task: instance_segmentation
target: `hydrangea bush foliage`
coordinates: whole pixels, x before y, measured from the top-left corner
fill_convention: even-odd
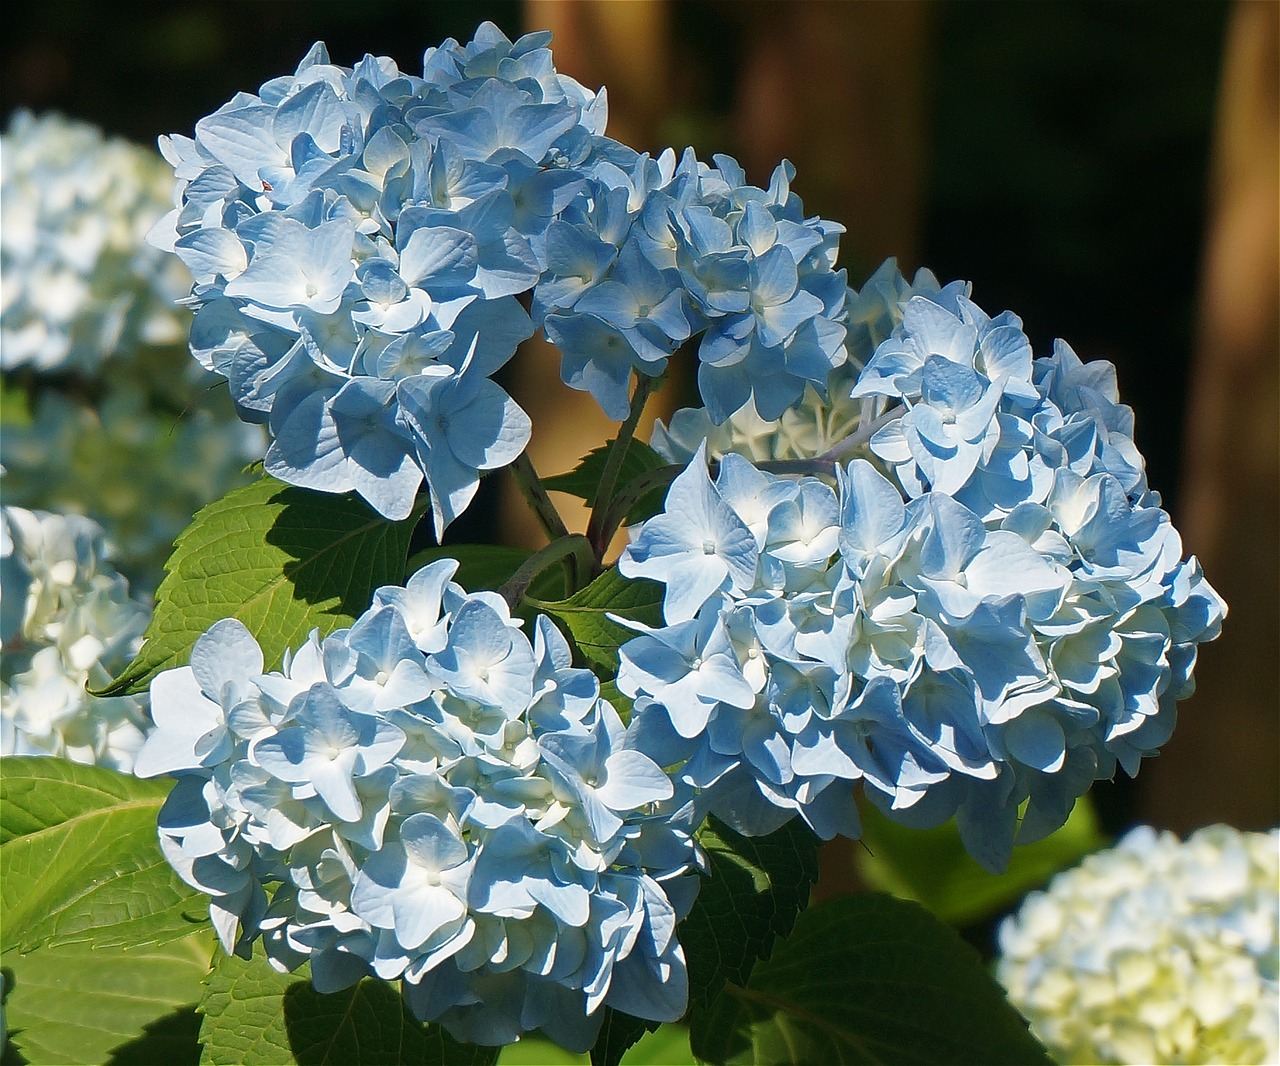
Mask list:
[[[82,920],[70,941],[172,941],[172,906],[206,906],[220,945],[200,1006],[206,1061],[377,1061],[382,1039],[430,1061],[493,1062],[493,1049],[535,1032],[613,1064],[650,1028],[682,1019],[702,1061],[865,1061],[870,1046],[896,1061],[1044,1061],[1042,1051],[969,950],[920,909],[870,896],[805,910],[819,838],[860,837],[860,804],[908,828],[954,823],[967,851],[990,870],[1062,824],[1093,781],[1134,772],[1168,737],[1200,644],[1216,636],[1225,610],[1150,489],[1110,364],[1084,362],[1063,342],[1037,357],[1016,315],[984,313],[966,285],[884,266],[855,291],[836,264],[841,225],[806,215],[785,161],[761,189],[729,157],[638,153],[606,135],[607,99],[555,71],[546,33],[511,41],[487,23],[471,42],[427,49],[420,76],[381,56],[339,67],[318,44],[292,73],[240,94],[161,148],[177,174],[174,208],[152,235],[191,271],[191,354],[226,383],[238,414],[268,431],[262,480],[209,505],[177,542],[140,655],[100,692],[116,698],[149,690],[154,726],[137,757],[138,778],[165,780],[96,787],[95,818],[154,813],[163,857],[139,873],[125,919]],[[542,482],[524,452],[532,425],[494,376],[537,329],[560,350],[562,383],[591,394],[620,430],[572,471]],[[548,536],[537,552],[438,542],[490,472],[508,467]],[[700,402],[637,441],[641,406],[669,374],[695,378]],[[26,761],[14,772],[13,848],[62,823],[22,782],[49,775]],[[893,989],[912,1009],[820,1024],[809,1004],[862,1002]],[[569,534],[545,489],[577,492],[592,506],[585,534]],[[845,962],[800,975],[795,960],[857,943]],[[27,947],[58,950],[66,925],[26,936]],[[407,558],[420,519],[437,544]],[[615,561],[608,547],[624,525],[629,543]]]

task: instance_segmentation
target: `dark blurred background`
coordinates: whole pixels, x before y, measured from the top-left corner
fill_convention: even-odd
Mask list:
[[[539,27],[555,30],[557,67],[591,87],[609,84],[611,133],[641,150],[692,144],[701,157],[728,151],[762,184],[782,155],[794,160],[806,208],[847,225],[841,258],[855,287],[889,254],[908,272],[927,264],[943,281],[963,276],[986,311],[1016,310],[1039,353],[1064,336],[1083,358],[1107,358],[1118,366],[1123,398],[1136,410],[1138,444],[1186,542],[1232,607],[1223,638],[1202,653],[1200,685],[1164,755],[1147,765],[1137,783],[1099,791],[1104,820],[1113,831],[1138,818],[1183,831],[1216,819],[1255,829],[1280,822],[1278,637],[1277,330],[1277,4],[1269,0],[1234,2],[721,2],[717,0],[434,0],[139,2],[48,1],[7,7],[0,70],[4,109],[58,110],[146,144],[163,132],[190,133],[195,122],[234,94],[290,70],[314,40],[325,39],[335,62],[349,65],[371,51],[417,73],[423,49],[450,36],[468,40],[478,22],[491,18],[510,36]],[[536,421],[534,460],[548,473],[566,468],[607,429],[576,396],[545,391],[552,355],[531,354],[513,387]]]

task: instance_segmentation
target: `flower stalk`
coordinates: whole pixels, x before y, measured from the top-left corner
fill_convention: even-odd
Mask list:
[[[568,561],[574,568],[575,583],[579,580],[585,581],[586,576],[592,573],[596,562],[589,540],[581,534],[571,534],[554,541],[529,557],[499,589],[499,593],[513,610],[517,608],[531,584],[540,574],[561,561]]]
[[[586,535],[591,544],[597,560],[602,562],[609,543],[617,529],[620,520],[610,520],[614,512],[613,496],[619,474],[645,405],[649,397],[661,383],[661,376],[640,375],[632,395],[628,415],[620,427],[618,435],[610,444],[589,521]]]

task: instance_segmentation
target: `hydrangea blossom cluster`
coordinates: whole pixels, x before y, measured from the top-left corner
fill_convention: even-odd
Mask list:
[[[906,298],[899,323],[877,348],[850,391],[880,428],[865,437],[869,454],[837,469],[837,485],[768,473],[730,452],[711,481],[704,443],[672,485],[664,512],[639,525],[618,564],[623,574],[665,584],[664,624],[623,645],[618,686],[636,701],[636,722],[664,766],[685,760],[680,778],[701,791],[701,803],[745,833],[763,833],[798,813],[822,836],[858,833],[853,783],[897,821],[933,825],[954,815],[970,852],[991,868],[1003,868],[1014,840],[1031,841],[1063,824],[1078,795],[1121,765],[1129,775],[1169,737],[1177,700],[1189,693],[1197,644],[1217,634],[1225,608],[1148,490],[1131,436],[1131,412],[1118,404],[1110,364],[1082,364],[1061,341],[1048,359],[1036,360],[1014,316],[987,317],[955,285]]]
[[[595,1041],[605,1004],[657,1022],[677,1019],[685,1010],[688,980],[674,925],[692,903],[701,859],[692,838],[692,811],[662,768],[639,750],[590,672],[571,667],[569,646],[547,617],[537,617],[531,642],[495,593],[468,594],[451,580],[458,564],[442,559],[417,572],[405,587],[381,587],[368,611],[348,629],[310,639],[275,672],[263,673],[263,653],[237,620],[220,621],[195,643],[189,667],[159,674],[150,689],[156,727],[137,759],[139,776],[175,773],[179,779],[160,815],[161,847],[184,879],[211,896],[211,915],[226,949],[247,953],[259,937],[273,966],[289,971],[309,959],[314,985],[323,992],[346,987],[368,974],[402,982],[416,1016],[441,1023],[460,1040],[502,1045],[537,1027],[565,1046],[585,1051]]]
[[[204,366],[225,376],[240,413],[271,428],[266,470],[288,482],[328,491],[357,491],[386,517],[404,518],[425,479],[439,532],[473,499],[480,472],[512,463],[530,437],[529,419],[491,378],[535,327],[516,296],[529,293],[535,320],[562,349],[564,381],[592,393],[611,417],[625,418],[631,372],[656,376],[676,349],[700,333],[700,380],[706,401],[719,420],[752,399],[765,417],[775,417],[844,360],[846,281],[834,268],[839,225],[805,217],[784,163],[767,191],[749,186],[733,160],[717,156],[714,168],[668,151],[655,160],[604,136],[606,100],[553,69],[547,34],[530,34],[513,43],[487,23],[468,46],[451,40],[426,52],[422,78],[402,73],[390,59],[368,56],[353,69],[332,65],[322,44],[312,49],[295,73],[238,96],[196,125],[195,136],[161,140],[178,176],[178,206],[157,233],[194,274],[192,351]]]
[[[1139,826],[1114,847],[1089,857],[1078,868],[1059,874],[1045,891],[1032,893],[1000,929],[998,977],[1056,1061],[1067,1063],[1270,1063],[1280,1057],[1280,944],[1275,893],[1280,875],[1280,831],[1244,833],[1219,824],[1199,830],[1182,843],[1174,834]]]
[[[19,110],[0,141],[0,366],[6,371],[27,365],[39,371],[96,372],[102,360],[117,351],[180,343],[190,318],[177,304],[191,283],[180,263],[145,244],[144,235],[169,206],[172,182],[167,166],[154,152],[115,138],[105,138],[98,128],[54,114],[38,117]]]
[[[548,230],[548,267],[534,294],[534,312],[550,339],[562,350],[565,382],[592,392],[608,415],[620,421],[627,415],[630,372],[656,376],[681,344],[698,335],[698,386],[712,418],[717,424],[745,405],[774,420],[799,399],[807,385],[824,386],[832,369],[845,361],[846,275],[834,269],[841,225],[805,217],[799,197],[789,187],[795,171],[785,162],[777,168],[767,191],[749,185],[741,168],[728,156],[716,156],[712,168],[687,151],[678,164],[670,150],[656,160],[639,156],[629,170],[603,161],[586,180],[583,190]]]
[[[0,508],[0,736],[0,755],[52,755],[129,772],[149,726],[144,697],[97,698],[86,693],[86,685],[102,686],[133,658],[151,612],[144,604],[130,598],[127,583],[109,564],[103,531],[98,525],[77,515],[58,515],[7,506]]]
[[[93,405],[56,390],[36,390],[28,410],[19,393],[6,390],[0,487],[7,502],[25,507],[90,515],[108,531],[114,565],[127,576],[134,591],[152,593],[158,585],[175,540],[199,509],[247,480],[244,467],[261,457],[265,443],[261,428],[238,421],[224,395],[209,394],[179,416],[156,410],[132,380],[111,380]]]

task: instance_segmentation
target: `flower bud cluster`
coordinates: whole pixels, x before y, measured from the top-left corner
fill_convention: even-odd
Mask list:
[[[1270,1063],[1280,1055],[1280,942],[1275,891],[1280,877],[1280,831],[1244,833],[1219,824],[1198,830],[1183,843],[1170,833],[1139,826],[1111,848],[1086,858],[1078,868],[1059,874],[1045,891],[1030,893],[1017,913],[1000,927],[997,977],[1056,1061],[1066,1063]]]
[[[350,627],[322,639],[315,634],[275,672],[264,673],[262,652],[239,621],[220,621],[195,643],[189,668],[161,673],[151,687],[156,729],[138,757],[138,775],[176,774],[179,779],[159,818],[162,848],[183,879],[211,896],[211,914],[225,947],[245,954],[259,937],[273,966],[288,971],[307,961],[320,991],[343,989],[368,974],[402,982],[416,1016],[441,1023],[459,1040],[505,1045],[534,1027],[578,1051],[593,1045],[607,1004],[642,1018],[670,1022],[683,1014],[687,996],[685,961],[674,927],[693,901],[701,858],[693,841],[692,804],[682,802],[670,777],[639,749],[589,671],[571,667],[568,644],[546,616],[536,619],[532,643],[494,593],[469,594],[450,580],[458,564],[442,559],[417,572],[405,587],[381,587],[370,609]]]
[[[179,177],[178,206],[157,233],[194,274],[192,352],[204,366],[225,377],[242,416],[268,424],[273,440],[265,459],[266,471],[290,483],[332,492],[357,491],[387,518],[404,518],[425,479],[439,532],[472,501],[480,472],[512,463],[530,437],[529,419],[491,378],[535,327],[516,296],[530,292],[534,318],[563,352],[562,376],[570,386],[590,392],[612,418],[626,417],[631,372],[656,376],[676,349],[698,334],[702,394],[717,421],[749,402],[774,419],[845,360],[846,283],[834,266],[840,225],[805,217],[784,163],[766,190],[751,187],[734,161],[718,156],[714,168],[668,151],[655,160],[604,136],[605,99],[553,70],[547,34],[530,34],[513,43],[488,23],[466,47],[451,41],[426,53],[422,78],[401,73],[390,59],[368,56],[353,69],[332,65],[322,45],[314,46],[295,73],[238,96],[197,124],[194,139],[174,136],[161,142]]]
[[[103,686],[134,657],[150,615],[148,607],[130,597],[127,583],[109,564],[103,531],[96,523],[76,515],[58,515],[7,506],[0,508],[0,748],[2,755],[52,755],[129,772],[149,726],[145,697],[98,698],[87,694],[86,686]]]
[[[851,390],[882,424],[868,439],[870,457],[840,468],[835,489],[812,476],[796,480],[761,471],[734,453],[724,455],[716,481],[708,479],[705,443],[670,488],[665,511],[639,526],[618,564],[623,574],[665,583],[664,625],[622,646],[619,687],[636,701],[636,727],[653,730],[652,749],[666,766],[686,758],[680,779],[699,789],[705,806],[745,833],[763,833],[797,812],[822,836],[858,833],[853,782],[894,820],[926,826],[955,816],[968,849],[989,867],[1002,868],[1014,841],[1031,841],[1059,827],[1088,785],[1122,767],[1130,776],[1170,735],[1176,700],[1189,693],[1197,645],[1217,634],[1225,609],[1145,484],[1109,364],[1082,365],[1064,344],[1033,364],[1030,346],[1011,314],[990,319],[954,286],[906,299],[899,323],[877,349]]]
[[[155,153],[114,138],[105,138],[98,128],[54,114],[38,117],[19,110],[0,141],[0,366],[7,371],[27,365],[41,371],[73,371],[94,374],[102,360],[119,350],[131,352],[146,345],[171,345],[182,341],[190,317],[176,305],[191,282],[179,262],[146,245],[143,235],[167,209],[172,184],[168,169]]]

